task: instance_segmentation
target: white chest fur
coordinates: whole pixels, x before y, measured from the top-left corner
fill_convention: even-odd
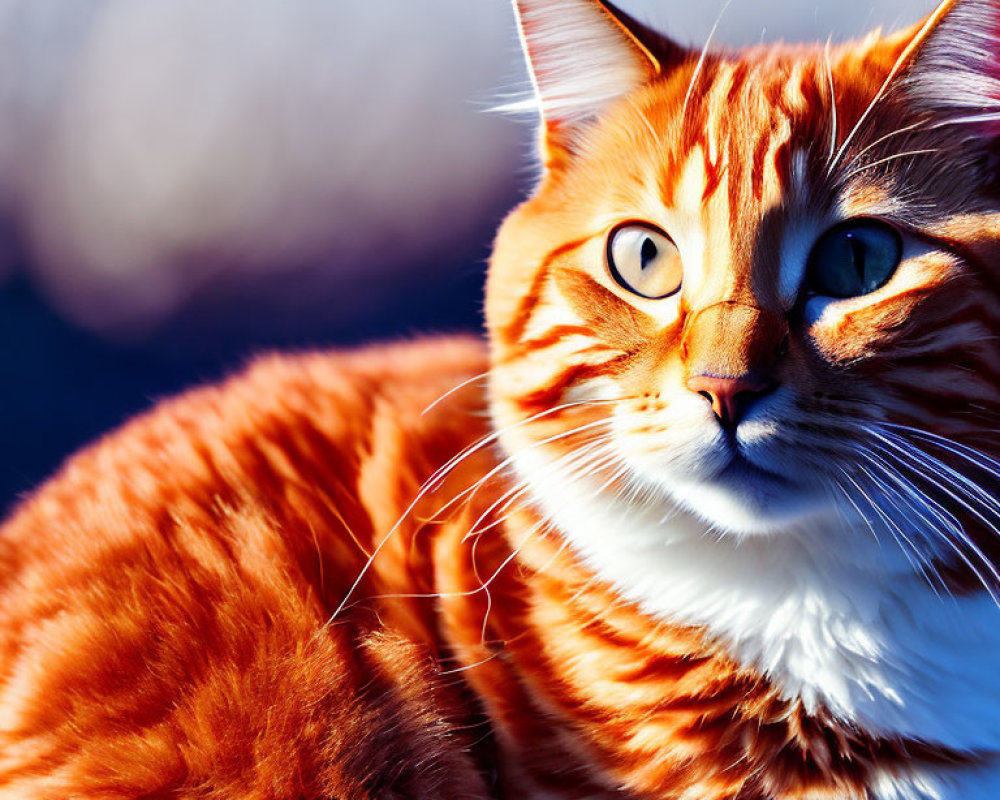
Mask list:
[[[743,663],[760,671],[788,698],[800,698],[809,709],[822,706],[842,720],[872,734],[913,738],[962,750],[1000,750],[1000,610],[985,592],[966,598],[941,597],[919,577],[902,553],[891,543],[877,543],[867,529],[848,529],[831,522],[806,533],[742,539],[719,538],[692,516],[664,508],[621,503],[581,483],[561,481],[543,459],[526,452],[517,458],[518,469],[532,484],[539,502],[587,564],[653,617],[703,627]],[[887,778],[878,800],[1000,798],[1000,776],[965,775],[962,795],[955,795],[932,776],[910,776],[901,782]]]

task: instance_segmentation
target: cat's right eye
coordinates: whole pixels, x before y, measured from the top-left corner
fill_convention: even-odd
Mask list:
[[[679,251],[671,239],[659,229],[644,223],[628,223],[614,229],[609,237],[607,249],[608,268],[613,278],[623,288],[646,299],[661,299],[675,294],[680,288],[682,280],[682,264]]]

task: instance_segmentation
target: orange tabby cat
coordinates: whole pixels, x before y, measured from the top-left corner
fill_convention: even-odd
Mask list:
[[[992,800],[1000,796],[1000,553],[997,536],[1000,207],[996,160],[1000,118],[1000,1],[948,0],[915,29],[839,47],[762,47],[739,52],[689,52],[600,0],[519,0],[515,5],[542,115],[544,174],[535,195],[509,217],[498,238],[486,293],[490,355],[473,340],[454,339],[260,362],[242,376],[166,403],[75,458],[12,516],[0,533],[0,798],[32,799],[671,798],[681,800]]]

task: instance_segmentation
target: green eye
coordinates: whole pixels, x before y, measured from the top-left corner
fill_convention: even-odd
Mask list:
[[[902,241],[897,229],[873,218],[845,222],[825,232],[815,245],[809,257],[807,276],[807,286],[816,293],[834,298],[849,298],[871,293],[885,285],[899,266],[902,256]]]

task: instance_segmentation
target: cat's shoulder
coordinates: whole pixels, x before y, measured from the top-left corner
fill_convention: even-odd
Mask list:
[[[346,352],[263,357],[226,381],[167,399],[75,456],[0,526],[0,753],[0,795],[24,797],[361,797],[437,797],[445,784],[463,798],[487,796],[464,734],[468,713],[461,694],[438,679],[423,616],[391,628],[361,607],[336,614],[381,538],[424,479],[486,424],[477,376],[485,368],[482,347],[470,339],[439,339]],[[387,558],[389,575],[409,576],[393,559],[418,562],[425,537]],[[386,594],[385,574],[372,569],[356,594]]]
[[[399,428],[423,428],[447,421],[454,406],[485,403],[483,390],[487,365],[485,345],[472,336],[453,336],[365,346],[355,349],[319,351],[294,354],[275,353],[257,357],[241,372],[220,383],[196,389],[160,405],[159,414],[189,422],[199,413],[237,425],[248,422],[255,424],[272,417],[292,422],[304,417],[319,425],[350,427],[390,409]],[[229,415],[241,409],[254,416]]]
[[[218,418],[240,422],[240,417],[230,418],[230,411],[253,410],[256,420],[243,420],[255,425],[269,419],[293,425],[305,420],[331,435],[357,436],[359,427],[390,421],[396,429],[418,437],[439,426],[470,425],[463,412],[485,412],[486,347],[480,340],[469,336],[452,336],[366,346],[355,349],[267,355],[255,359],[245,371],[220,384],[196,391],[164,406],[166,415],[206,409],[210,416],[215,409]]]

